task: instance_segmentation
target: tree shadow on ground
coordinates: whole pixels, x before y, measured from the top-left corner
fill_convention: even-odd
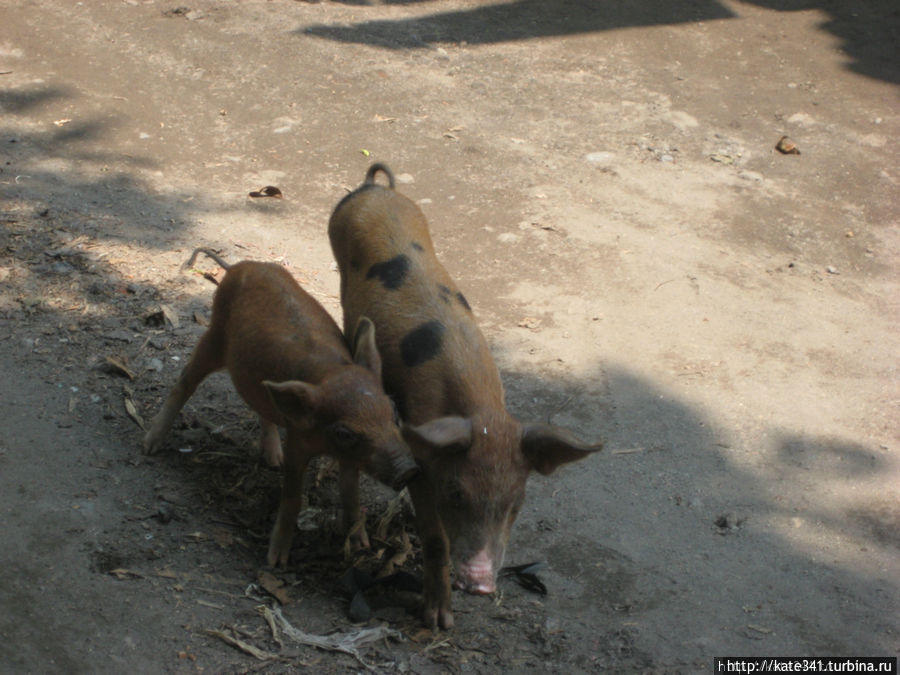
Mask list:
[[[739,0],[744,3],[784,12],[818,10],[828,15],[828,19],[820,23],[820,28],[841,40],[840,48],[853,60],[845,67],[856,73],[895,84],[900,82],[900,8],[894,0],[878,0],[862,3],[849,3],[838,0]]]
[[[3,191],[6,223],[31,219],[32,224],[69,228],[75,234],[130,241],[153,248],[165,248],[171,244],[171,233],[188,229],[191,217],[213,208],[189,194],[162,194],[136,175],[136,170],[152,170],[158,166],[152,157],[94,150],[103,146],[104,138],[115,131],[116,119],[98,117],[77,121],[62,119],[51,121],[63,108],[60,103],[77,95],[63,88],[43,85],[0,90],[0,109],[6,113],[0,126],[0,138],[5,156],[0,169],[0,185]]]
[[[663,25],[731,18],[733,13],[716,0],[695,0],[689,3],[672,3],[662,0],[622,3],[586,2],[582,0],[562,0],[552,3],[535,0],[516,0],[501,4],[482,5],[471,9],[431,14],[425,17],[363,22],[349,26],[314,25],[297,30],[301,34],[308,34],[342,42],[360,43],[395,49],[423,48],[442,42],[466,42],[470,44],[487,44],[544,37],[572,35],[631,27]]]
[[[506,3],[483,5],[470,9],[434,13],[424,17],[366,21],[347,26],[318,24],[302,28],[296,32],[342,42],[367,44],[392,49],[414,49],[427,48],[439,43],[487,44],[547,37],[574,35],[619,29],[738,18],[731,9],[716,0],[697,0],[687,3],[674,3],[661,0],[645,0],[641,2],[617,2],[578,0],[562,0],[550,3],[539,0],[515,0]],[[842,40],[841,48],[853,60],[846,66],[849,70],[870,77],[894,83],[900,82],[900,60],[897,46],[900,42],[900,11],[892,0],[881,0],[871,3],[848,3],[837,0],[739,0],[745,3],[780,11],[820,10],[830,17],[821,23],[821,29]],[[386,0],[386,4],[412,4],[425,0]],[[345,0],[350,4],[369,4],[360,0]]]
[[[847,561],[867,550],[889,558],[898,545],[890,527],[900,521],[898,508],[865,493],[865,484],[877,485],[893,469],[883,453],[854,439],[820,436],[801,430],[770,429],[749,435],[719,426],[701,410],[623,366],[608,364],[581,378],[546,376],[514,371],[503,372],[510,409],[523,420],[553,421],[588,439],[603,437],[605,451],[547,478],[531,478],[529,501],[546,506],[538,512],[525,508],[511,540],[516,563],[542,554],[559,575],[555,580],[564,597],[549,605],[573,622],[589,627],[599,614],[614,625],[639,625],[647,629],[642,642],[659,640],[659,655],[689,653],[709,640],[725,651],[763,653],[803,646],[801,651],[823,654],[881,653],[890,646],[885,637],[897,628],[889,613],[890,581],[886,575],[860,570]],[[860,488],[860,499],[848,502],[844,491],[854,485]],[[777,635],[755,632],[769,621]],[[679,638],[668,643],[663,637],[678,626]],[[829,542],[828,554],[818,547],[817,541]],[[709,637],[726,626],[727,634]]]

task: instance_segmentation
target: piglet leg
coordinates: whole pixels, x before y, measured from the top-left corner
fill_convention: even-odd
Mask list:
[[[201,338],[193,352],[189,361],[181,373],[178,380],[166,400],[162,408],[153,420],[144,438],[143,444],[144,454],[155,454],[161,447],[164,439],[178,413],[199,385],[209,374],[224,367],[224,363],[219,332],[211,327]]]
[[[318,452],[302,442],[298,433],[292,426],[288,426],[286,449],[284,456],[284,474],[279,509],[271,536],[267,557],[267,561],[270,566],[279,566],[283,567],[287,565],[296,525],[297,516],[304,505],[304,474],[311,458]]]
[[[411,482],[408,486],[415,508],[417,528],[423,545],[424,573],[423,590],[424,607],[423,622],[432,630],[438,627],[448,629],[453,627],[454,621],[451,606],[451,598],[449,542],[437,514],[430,492],[430,485],[423,479],[418,479]]]
[[[261,429],[261,438],[260,443],[263,455],[268,465],[273,467],[282,465],[283,461],[283,455],[280,436],[276,424],[267,420],[260,416],[259,418]]]
[[[340,460],[339,486],[343,510],[343,524],[350,540],[351,550],[357,550],[370,547],[370,543],[365,527],[364,518],[360,507],[359,488],[359,466],[351,462]]]

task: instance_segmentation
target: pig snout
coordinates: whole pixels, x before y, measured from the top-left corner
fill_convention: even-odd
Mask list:
[[[496,568],[493,558],[486,550],[482,550],[464,562],[457,563],[455,584],[457,588],[473,594],[490,594],[496,591]]]

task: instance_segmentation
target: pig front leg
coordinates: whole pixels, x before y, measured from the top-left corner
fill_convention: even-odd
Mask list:
[[[283,461],[283,455],[281,443],[277,425],[267,420],[260,416],[259,419],[261,427],[261,438],[260,443],[264,458],[268,465],[273,467],[282,465]]]
[[[304,477],[308,463],[316,453],[293,427],[289,426],[287,432],[286,452],[284,454],[284,474],[279,509],[271,536],[267,559],[269,566],[287,566],[293,537],[296,529],[296,520],[301,509],[305,506]]]
[[[364,517],[360,508],[359,489],[359,465],[349,461],[340,460],[339,487],[342,502],[344,527],[350,540],[351,550],[359,550],[371,546],[365,527]]]
[[[451,603],[450,566],[449,543],[431,497],[431,488],[425,478],[418,478],[408,485],[416,513],[416,522],[423,548],[424,570],[423,593],[424,607],[423,620],[426,626],[433,630],[437,628],[451,629],[454,624]]]

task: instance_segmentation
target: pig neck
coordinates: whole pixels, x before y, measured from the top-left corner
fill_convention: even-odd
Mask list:
[[[292,362],[297,365],[292,369],[292,375],[289,379],[295,379],[307,382],[311,384],[320,384],[329,378],[340,373],[345,369],[353,365],[349,353],[343,353],[337,349],[328,350],[322,349],[313,355],[304,354],[300,359]]]
[[[486,364],[480,363],[471,362],[472,367],[463,369],[444,381],[444,394],[438,405],[432,405],[430,400],[418,410],[410,411],[409,418],[421,423],[440,417],[454,415],[472,419],[474,437],[478,437],[498,433],[505,435],[518,428],[518,423],[507,411],[504,401],[504,394],[498,371],[493,363]]]

